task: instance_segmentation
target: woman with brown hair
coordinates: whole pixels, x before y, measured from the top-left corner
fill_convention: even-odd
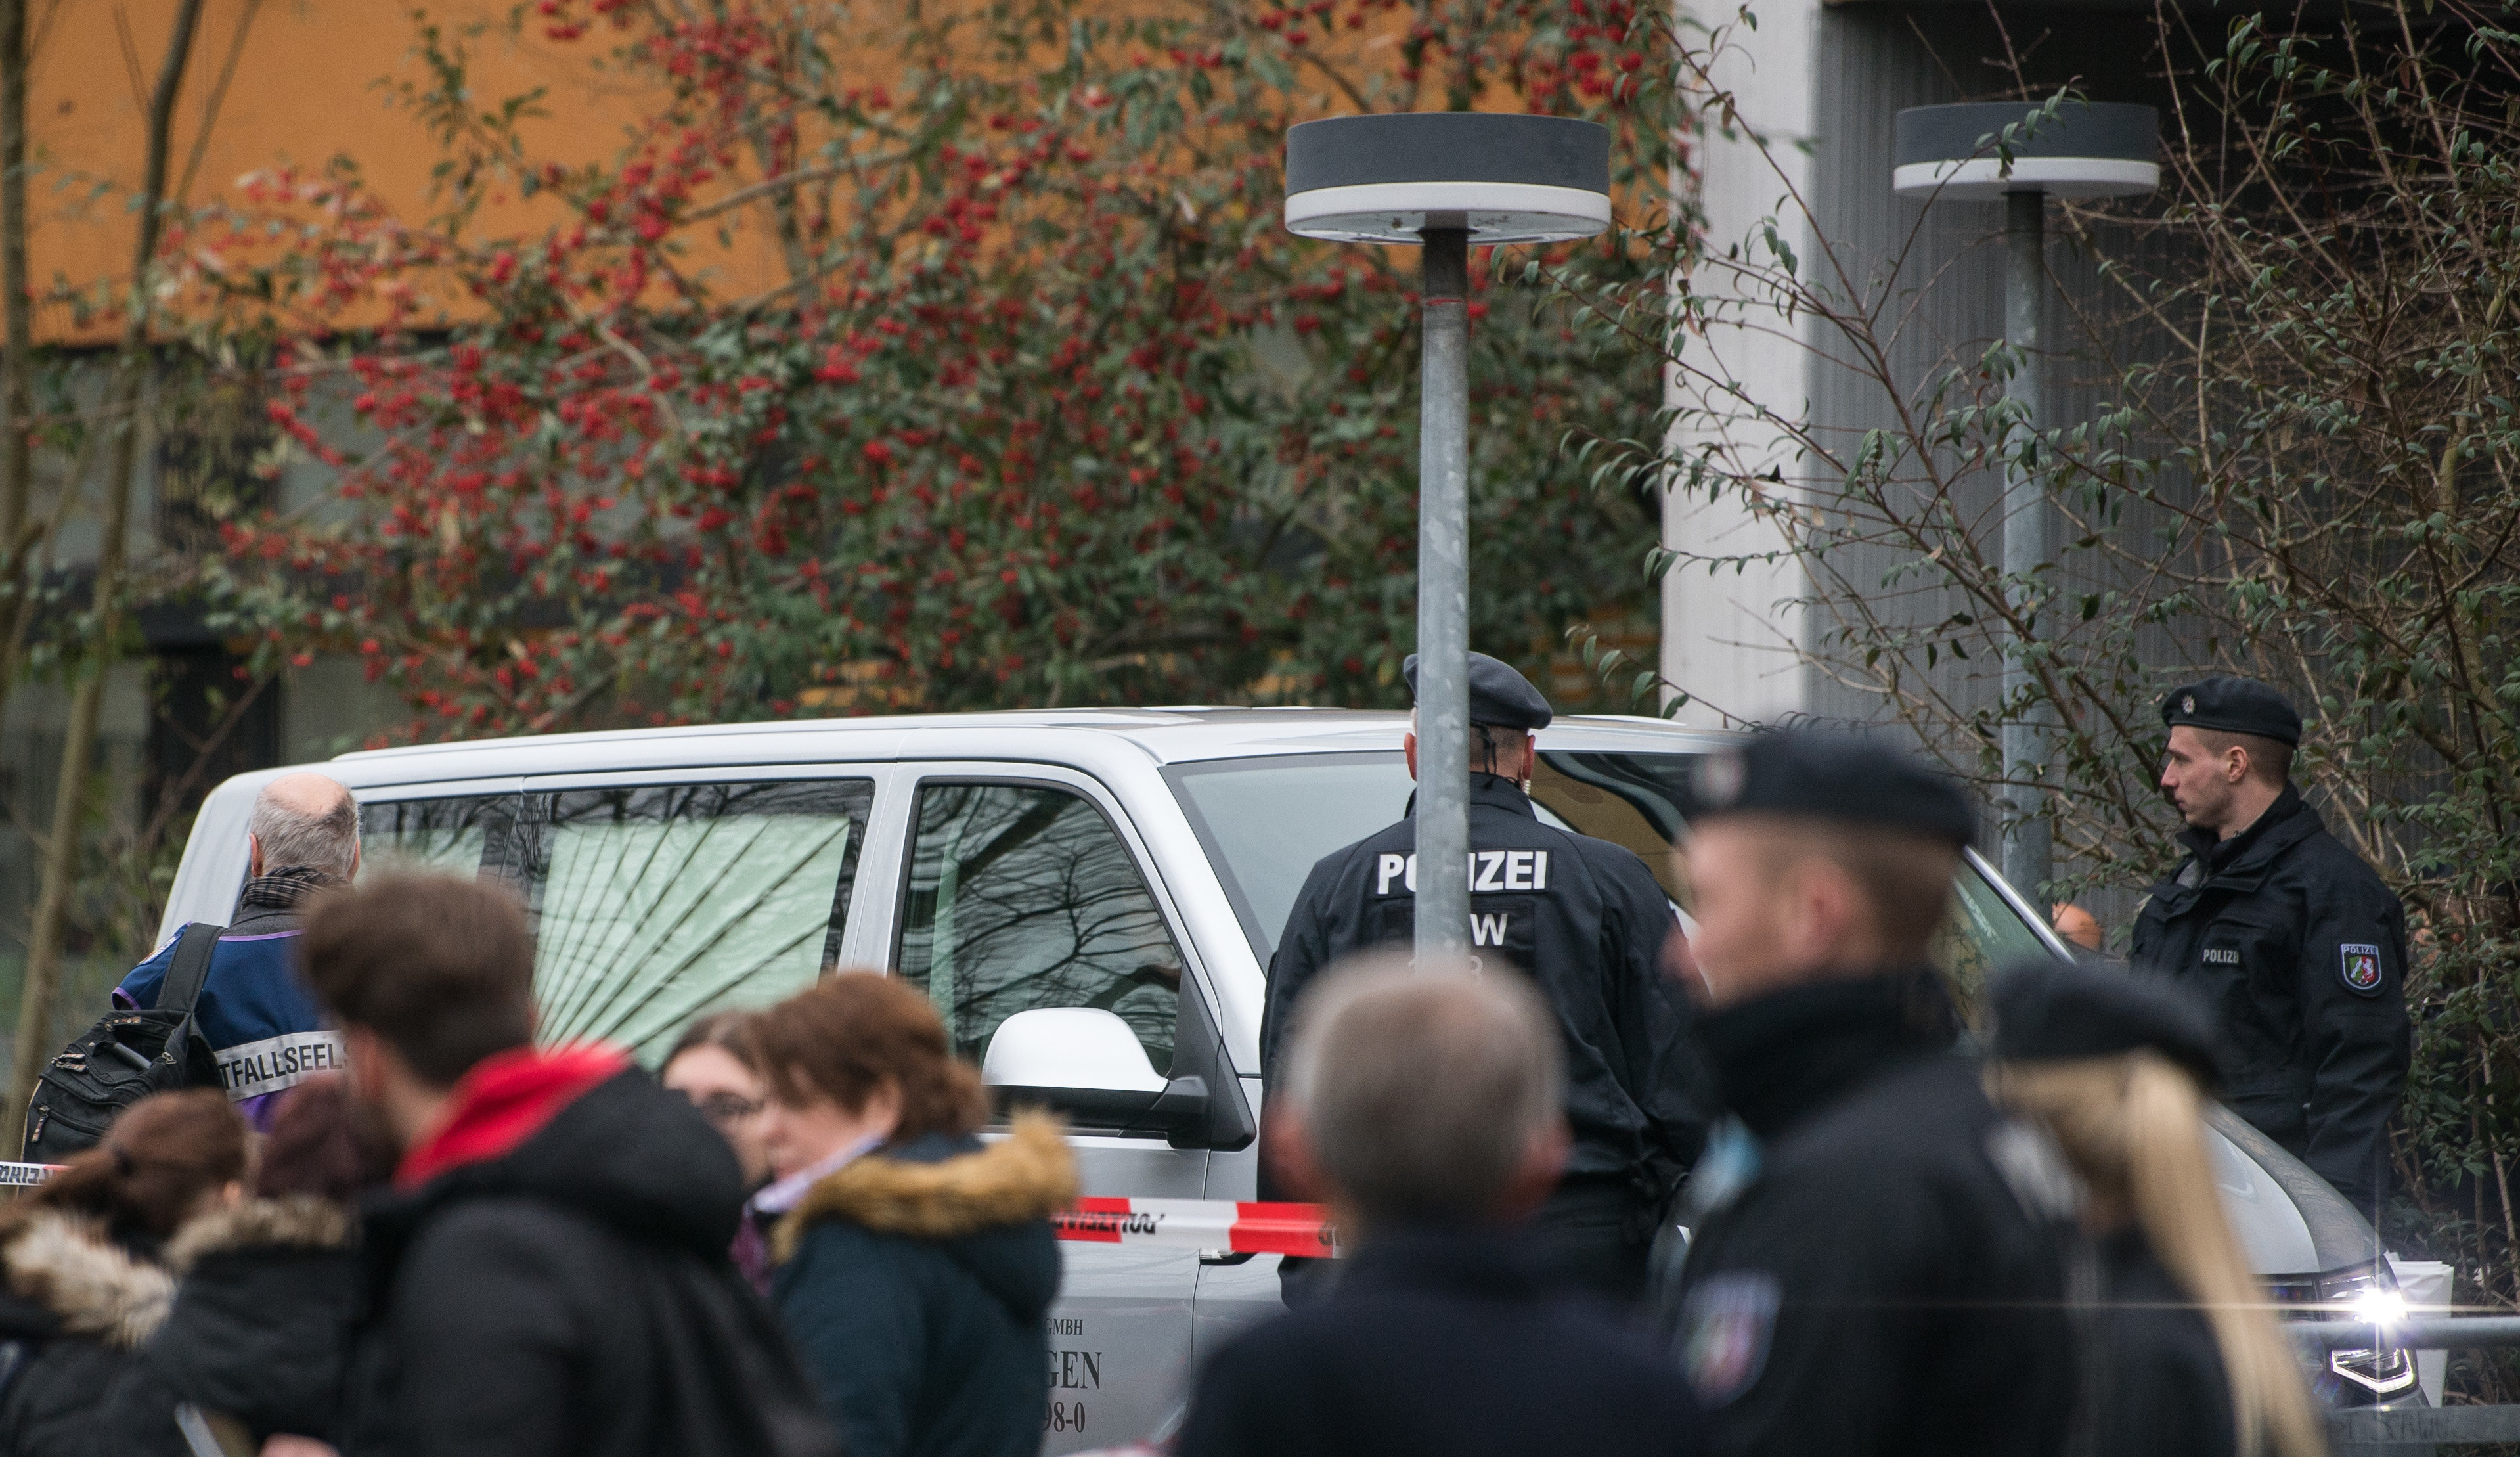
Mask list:
[[[358,1296],[354,1202],[390,1179],[394,1151],[381,1132],[361,1119],[341,1074],[324,1071],[277,1095],[248,1199],[222,1206],[189,1220],[167,1246],[167,1262],[179,1279],[170,1315],[121,1368],[97,1418],[94,1450],[123,1457],[185,1457],[194,1450],[177,1423],[179,1406],[194,1405],[209,1428],[260,1452],[274,1435],[318,1438],[334,1428]]]
[[[985,1144],[975,1136],[987,1114],[977,1073],[951,1056],[942,1023],[924,997],[878,973],[836,976],[759,1016],[751,1034],[767,1095],[760,1129],[775,1179],[752,1204],[775,1220],[773,1301],[852,1457],[1028,1457],[1040,1447],[1047,1343],[1043,1320],[1058,1287],[1059,1259],[1047,1218],[1076,1196],[1074,1165],[1055,1120],[1020,1115],[1007,1139]]]
[[[2205,1089],[2214,1077],[2214,1031],[2203,1011],[2169,984],[2096,968],[2043,963],[2011,971],[1993,985],[1990,1092],[1998,1102],[2048,1128],[2085,1187],[2084,1215],[2098,1265],[2099,1300],[2085,1314],[2083,1416],[2092,1452],[2139,1452],[2167,1457],[2322,1457],[2323,1429],[2291,1345],[2280,1334],[2225,1215],[2205,1145]]]
[[[97,1440],[96,1422],[113,1380],[167,1315],[176,1281],[160,1259],[165,1244],[186,1221],[240,1200],[250,1162],[247,1124],[220,1089],[161,1093],[133,1104],[114,1120],[99,1145],[74,1157],[54,1178],[0,1213],[0,1451],[22,1457],[90,1451]]]

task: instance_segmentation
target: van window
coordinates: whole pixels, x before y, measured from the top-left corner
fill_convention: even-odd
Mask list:
[[[836,954],[874,787],[869,779],[608,788],[534,796],[527,807],[525,882],[536,933],[535,989],[545,1043],[600,1039],[630,1050],[652,1068],[691,1018],[725,1006],[764,1006],[811,985]]]
[[[1279,755],[1176,765],[1164,771],[1237,911],[1254,954],[1265,967],[1315,862],[1400,818],[1413,787],[1400,752]],[[1639,856],[1685,915],[1692,900],[1675,847],[1685,842],[1698,753],[1620,751],[1543,751],[1530,786],[1539,819],[1624,846]],[[2054,954],[1974,864],[1962,864],[1950,915],[1931,956],[1949,975],[1963,1010],[1971,1010],[1989,973],[2018,959]]]
[[[519,796],[508,795],[365,802],[360,805],[361,861],[357,879],[363,883],[377,874],[401,873],[474,875],[504,867]]]
[[[1992,976],[2017,963],[2052,955],[2032,928],[2009,905],[1974,865],[1963,864],[1957,879],[1953,911],[1935,941],[1931,959],[1948,973],[1964,1015],[1975,1024],[1984,987]]]
[[[1040,1008],[1091,1007],[1109,1010],[1128,1022],[1157,1073],[1171,1072],[1183,960],[1127,846],[1094,803],[1068,789],[1036,784],[928,782],[921,790],[896,963],[900,977],[927,993],[945,1021],[958,1055],[979,1061],[999,1024],[1015,1013]]]

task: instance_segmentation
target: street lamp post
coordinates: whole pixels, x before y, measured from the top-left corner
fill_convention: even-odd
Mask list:
[[[1422,245],[1422,281],[1418,646],[1418,768],[1415,949],[1421,962],[1457,958],[1466,950],[1468,924],[1468,524],[1467,256],[1470,247],[1561,241],[1597,235],[1609,225],[1608,132],[1592,122],[1525,114],[1409,113],[1339,117],[1298,124],[1287,134],[1285,226],[1299,236],[1339,242]]]
[[[1959,104],[1904,110],[1895,118],[1893,191],[1926,201],[2003,201],[2006,210],[2005,339],[2017,358],[2003,393],[2016,412],[2006,455],[2001,561],[2023,629],[2004,661],[2002,688],[2007,705],[2028,697],[2034,675],[2036,574],[2052,564],[2055,507],[2032,444],[2044,387],[2043,323],[2047,294],[2044,225],[2045,198],[2092,199],[2148,194],[2158,186],[2157,117],[2153,108],[2138,105],[2068,102],[2054,115],[2024,126],[2007,164],[1991,140],[2004,128],[2027,121],[2038,108],[2025,103]],[[2001,870],[2028,897],[2052,877],[2052,839],[2039,802],[2058,721],[2053,701],[2038,697],[2005,720],[2001,738],[2003,777]]]

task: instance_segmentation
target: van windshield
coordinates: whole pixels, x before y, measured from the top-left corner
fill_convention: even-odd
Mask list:
[[[1319,859],[1402,818],[1414,788],[1401,752],[1298,754],[1175,765],[1166,772],[1262,966],[1266,966],[1308,874]],[[1697,753],[1543,751],[1531,795],[1544,821],[1623,845],[1639,855],[1685,913],[1691,900],[1672,849],[1684,837]],[[1950,922],[1933,958],[1953,975],[1965,1003],[1989,971],[2016,959],[2048,954],[2038,934],[1972,864],[1961,871]]]

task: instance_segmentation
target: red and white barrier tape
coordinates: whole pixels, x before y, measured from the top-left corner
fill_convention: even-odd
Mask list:
[[[1060,1241],[1093,1244],[1145,1245],[1328,1257],[1342,1253],[1326,1207],[1313,1204],[1109,1198],[1080,1198],[1071,1209],[1050,1216]]]
[[[1110,1198],[1080,1198],[1072,1208],[1050,1216],[1057,1238],[1063,1242],[1136,1246],[1145,1245],[1333,1258],[1343,1252],[1326,1207],[1314,1204]],[[0,1188],[40,1185],[64,1165],[0,1161]]]

